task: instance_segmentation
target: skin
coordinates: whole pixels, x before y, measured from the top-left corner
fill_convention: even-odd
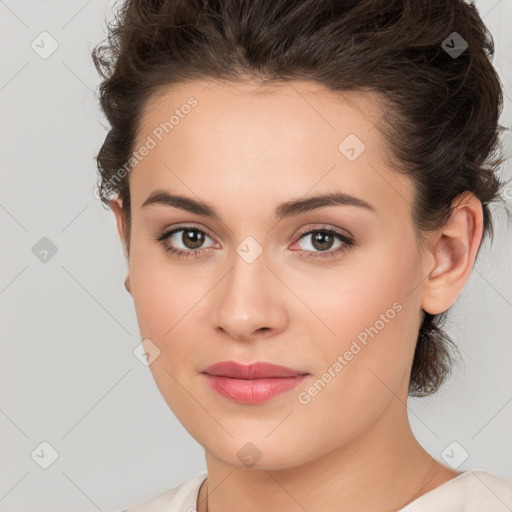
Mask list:
[[[413,436],[406,409],[410,370],[423,310],[438,315],[453,304],[469,278],[482,236],[482,207],[476,197],[468,193],[459,197],[452,216],[441,229],[428,233],[420,246],[412,221],[413,181],[392,169],[378,123],[383,115],[378,97],[366,92],[336,94],[315,83],[294,81],[275,87],[261,87],[249,82],[195,82],[180,85],[150,99],[140,123],[136,147],[140,147],[155,128],[192,96],[199,102],[129,173],[133,221],[129,234],[119,199],[111,202],[120,239],[125,246],[129,269],[125,285],[133,297],[142,339],[151,339],[161,353],[149,366],[161,393],[180,422],[205,449],[208,480],[201,488],[197,504],[198,512],[208,511],[394,511],[460,474],[432,458]],[[224,398],[206,385],[202,369],[224,360],[272,362],[311,373],[299,387],[262,404],[239,404]],[[282,202],[333,190],[349,193],[373,205],[375,213],[355,206],[333,205],[276,222],[272,212]],[[308,390],[366,328],[371,326],[397,302],[402,308],[306,405],[298,401],[299,392]],[[156,237],[167,230],[190,224],[205,232],[204,255],[180,259],[166,252]],[[140,206],[156,188],[206,201],[220,213],[219,221],[165,205]],[[300,249],[320,255],[335,251],[342,243],[335,237],[331,246],[313,245],[313,236],[300,234],[319,225],[351,235],[357,244],[330,258],[309,259]],[[352,132],[367,146],[357,159],[350,162],[337,147]],[[249,235],[257,241],[263,253],[249,264],[235,250]],[[250,468],[236,453],[250,441],[262,456]],[[179,231],[167,244],[191,252],[197,247]]]

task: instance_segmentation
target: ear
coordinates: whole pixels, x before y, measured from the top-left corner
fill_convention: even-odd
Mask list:
[[[116,224],[118,233],[121,243],[123,247],[123,251],[127,260],[129,256],[127,248],[126,233],[126,221],[124,213],[122,209],[122,200],[115,198],[117,199],[111,199],[109,203],[112,210],[115,216]]]
[[[422,289],[422,309],[431,314],[439,314],[447,310],[454,303],[470,277],[483,234],[483,212],[482,205],[475,195],[466,191],[455,198],[452,203],[453,211],[450,217],[443,227],[436,231],[427,244],[426,254],[423,263],[423,276],[427,276]]]

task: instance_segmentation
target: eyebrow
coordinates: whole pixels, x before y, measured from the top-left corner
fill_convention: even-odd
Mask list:
[[[362,208],[374,213],[376,213],[375,209],[372,205],[360,198],[341,192],[331,192],[288,201],[281,204],[274,210],[274,217],[279,220],[329,206],[354,206]],[[151,205],[159,205],[168,206],[184,210],[194,214],[220,220],[220,217],[215,209],[207,203],[200,201],[181,195],[171,194],[164,190],[158,189],[151,193],[141,206],[141,208],[147,207]]]

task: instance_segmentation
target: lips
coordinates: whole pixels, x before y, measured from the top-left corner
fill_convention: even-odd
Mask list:
[[[225,361],[209,366],[201,372],[213,376],[219,376],[240,379],[259,379],[295,377],[301,375],[307,375],[307,372],[297,370],[283,366],[265,362],[257,362],[244,365],[233,361]]]
[[[283,366],[263,362],[251,363],[246,365],[237,363],[233,361],[226,361],[209,366],[201,372],[209,386],[218,393],[231,401],[246,404],[260,404],[294,389],[311,375],[307,373]]]

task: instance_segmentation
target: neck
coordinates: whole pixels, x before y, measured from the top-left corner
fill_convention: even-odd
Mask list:
[[[356,439],[301,465],[283,469],[240,468],[226,464],[211,453],[206,451],[206,458],[208,478],[198,494],[197,512],[233,512],[241,510],[255,512],[263,509],[269,512],[296,509],[338,512],[398,510],[422,495],[460,474],[439,463],[428,454],[417,441],[410,428],[405,407],[395,399],[395,410],[384,416],[367,431]],[[396,413],[402,409],[403,415]]]

